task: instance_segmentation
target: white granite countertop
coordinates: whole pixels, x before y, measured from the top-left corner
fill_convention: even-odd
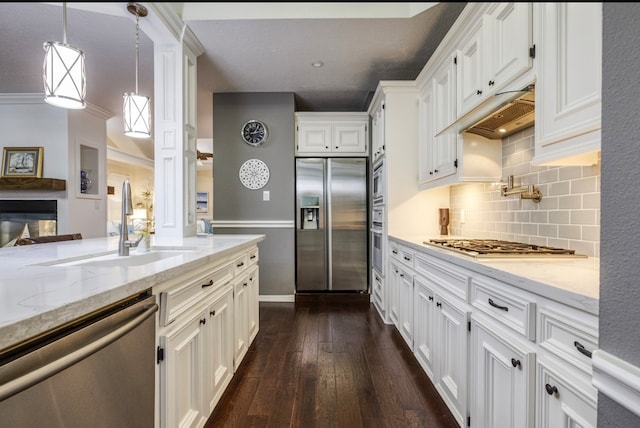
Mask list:
[[[534,293],[595,315],[599,314],[599,258],[510,258],[506,259],[486,258],[477,258],[423,243],[429,239],[450,238],[456,237],[435,237],[429,238],[413,236],[389,236],[390,238],[417,250],[478,273],[510,284],[530,292]]]
[[[169,279],[191,271],[194,267],[210,262],[240,249],[245,246],[249,247],[265,239],[265,235],[201,235],[194,237],[184,238],[178,246],[161,249],[189,249],[174,256],[138,266],[93,267],[89,266],[46,266],[51,262],[82,257],[92,254],[118,253],[118,237],[97,238],[6,248],[0,248],[0,350],[90,312],[137,293]],[[134,258],[140,250],[131,248],[130,253]]]

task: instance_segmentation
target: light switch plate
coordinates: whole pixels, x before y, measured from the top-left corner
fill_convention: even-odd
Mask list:
[[[269,201],[270,199],[270,191],[263,191],[263,201]]]

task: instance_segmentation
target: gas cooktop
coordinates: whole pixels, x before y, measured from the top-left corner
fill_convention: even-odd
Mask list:
[[[496,258],[509,257],[555,257],[584,258],[588,256],[577,253],[573,250],[530,244],[500,240],[486,239],[430,239],[424,243],[478,258],[492,257]]]

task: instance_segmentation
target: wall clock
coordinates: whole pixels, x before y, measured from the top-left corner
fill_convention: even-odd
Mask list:
[[[246,188],[255,190],[264,187],[267,183],[269,179],[270,173],[268,166],[262,161],[258,159],[250,159],[243,163],[239,170],[239,177],[241,182]]]
[[[268,137],[268,131],[266,125],[262,122],[258,120],[249,120],[242,126],[241,135],[244,142],[248,144],[253,146],[257,146],[262,144],[266,142]]]

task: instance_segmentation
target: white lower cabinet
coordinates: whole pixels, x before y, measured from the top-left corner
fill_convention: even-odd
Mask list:
[[[460,425],[466,425],[467,410],[468,376],[468,321],[470,314],[470,309],[466,303],[450,295],[439,286],[435,278],[428,278],[417,274],[414,278],[414,354],[419,362],[434,384],[447,405]]]
[[[525,340],[514,337],[491,323],[491,321],[483,322],[474,317],[472,321],[471,334],[471,374],[471,426],[489,428],[510,428],[514,427],[533,428],[534,424],[535,400],[535,352]]]
[[[568,427],[595,428],[597,424],[597,391],[588,383],[579,381],[566,370],[555,368],[551,363],[541,359],[538,364],[537,397],[538,402],[537,411],[537,427],[542,428]]]
[[[463,266],[431,254],[422,247],[389,237],[389,254],[387,279],[390,316],[399,332],[413,350],[414,355],[461,427],[520,428],[596,427],[597,405],[597,392],[591,384],[591,352],[598,347],[598,316],[585,311],[474,271],[468,263]]]
[[[259,269],[257,263],[257,247],[248,250],[244,250],[216,262],[214,266],[168,281],[155,287],[153,292],[159,295],[160,307],[158,331],[158,401],[159,417],[155,425],[164,428],[202,427],[215,407],[259,329],[258,288]]]

